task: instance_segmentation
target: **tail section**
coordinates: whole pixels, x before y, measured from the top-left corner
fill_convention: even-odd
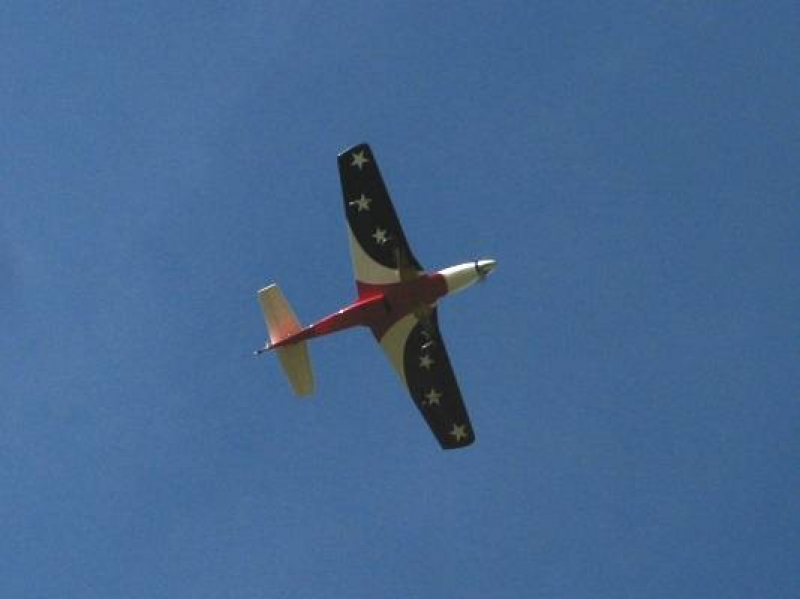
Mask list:
[[[290,306],[277,285],[273,284],[259,290],[258,296],[269,335],[270,345],[273,345],[303,329]],[[314,380],[306,341],[300,341],[275,348],[284,371],[296,395],[301,396],[311,395],[314,390]]]

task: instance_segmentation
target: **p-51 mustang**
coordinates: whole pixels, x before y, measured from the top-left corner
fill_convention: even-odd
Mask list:
[[[398,374],[443,449],[464,447],[472,443],[475,437],[440,332],[437,317],[437,301],[484,278],[495,268],[496,262],[490,259],[476,260],[427,274],[413,255],[391,202],[373,154],[368,145],[362,144],[348,149],[337,157],[349,230],[350,251],[355,274],[358,297],[353,303],[307,327],[302,327],[277,285],[273,284],[259,291],[258,296],[269,334],[269,342],[255,354],[275,350],[295,393],[301,396],[310,395],[314,389],[313,377],[306,340],[356,326],[368,326]]]

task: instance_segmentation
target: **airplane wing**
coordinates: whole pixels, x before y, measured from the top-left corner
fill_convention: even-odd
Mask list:
[[[338,156],[338,165],[343,193],[345,210],[349,227],[349,238],[352,262],[357,281],[368,284],[385,284],[396,283],[405,278],[412,278],[424,270],[413,255],[404,234],[379,170],[375,157],[367,144],[361,144],[347,149]]]
[[[408,389],[413,400],[443,449],[452,449],[470,445],[475,438],[466,409],[439,330],[436,308],[432,308],[424,322],[414,313],[409,314],[396,322],[378,339],[383,350]]]

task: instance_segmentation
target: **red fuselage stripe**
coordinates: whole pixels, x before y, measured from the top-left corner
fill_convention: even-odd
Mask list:
[[[413,281],[388,284],[369,284],[357,281],[359,296],[357,300],[334,313],[321,319],[308,327],[273,344],[273,348],[332,333],[356,326],[370,326],[378,340],[396,322],[422,305],[429,306],[435,304],[437,300],[447,294],[447,284],[442,274],[425,274]]]

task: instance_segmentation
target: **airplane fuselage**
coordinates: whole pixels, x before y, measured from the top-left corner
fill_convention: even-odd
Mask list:
[[[357,282],[359,297],[352,303],[295,333],[271,344],[268,349],[272,349],[357,326],[369,326],[379,338],[396,322],[405,316],[417,310],[425,310],[437,303],[439,299],[472,285],[493,270],[495,266],[495,260],[477,260],[447,268],[431,273],[424,273],[409,281],[385,284],[369,284]]]

